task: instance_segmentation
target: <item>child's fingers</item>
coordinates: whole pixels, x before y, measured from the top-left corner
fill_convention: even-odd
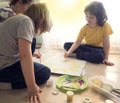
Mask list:
[[[33,100],[34,100],[33,97],[34,96],[29,96],[29,103],[34,103]]]
[[[40,95],[38,95],[38,93],[34,95],[28,97],[27,102],[28,103],[41,103],[40,99]]]
[[[103,64],[105,64],[109,66],[113,66],[114,64],[114,63],[107,61],[103,61]]]
[[[65,54],[64,52],[64,58],[67,58],[68,57],[66,52]]]
[[[37,93],[37,99],[38,103],[41,103],[40,94],[41,93]]]

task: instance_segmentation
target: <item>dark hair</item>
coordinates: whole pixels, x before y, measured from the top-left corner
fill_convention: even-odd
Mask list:
[[[49,16],[49,12],[45,4],[46,3],[35,3],[37,4],[33,4],[23,13],[32,19],[35,26],[35,31],[37,34],[39,29],[40,30],[40,34],[44,32],[49,31],[51,27],[50,22]]]
[[[9,6],[10,5],[11,6],[16,4],[19,0],[10,0]],[[33,0],[21,0],[23,4],[27,4],[28,3],[33,2]]]
[[[84,11],[85,13],[88,12],[93,15],[96,16],[97,20],[97,24],[100,26],[103,26],[106,21],[107,21],[107,17],[105,9],[102,3],[97,1],[94,1],[92,2],[88,5],[85,7]]]

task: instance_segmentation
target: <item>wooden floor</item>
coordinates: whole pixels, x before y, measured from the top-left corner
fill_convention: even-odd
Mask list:
[[[112,80],[110,81],[114,81],[118,86],[120,83],[120,55],[116,55],[112,54],[111,56],[110,54],[110,60],[114,62],[116,64],[113,66],[107,66],[103,64],[94,64],[87,62],[85,70],[85,74],[84,75],[88,77],[88,80],[92,77],[96,75],[100,75],[105,77],[106,78]],[[42,103],[67,103],[66,99],[66,94],[60,91],[59,92],[57,95],[53,95],[52,93],[53,89],[55,82],[54,84],[55,80],[61,75],[58,75],[52,74],[50,79],[53,81],[53,85],[48,87],[46,84],[45,84],[39,87],[43,88],[42,89],[41,98]],[[14,90],[0,91],[0,103],[28,103],[26,102],[27,90],[25,89],[21,89],[23,90]],[[92,99],[92,103],[97,103],[104,102],[107,98],[105,97],[101,94],[93,90],[89,87],[86,90],[80,93],[74,95],[72,103],[83,103],[83,99],[84,97],[88,97]],[[42,61],[53,56],[58,53],[63,52],[63,50],[51,50],[43,49],[41,50],[40,50],[42,55],[41,64],[42,62]],[[38,62],[40,61],[34,58],[33,59]],[[120,103],[119,101],[118,103]],[[120,86],[119,87],[120,89]]]

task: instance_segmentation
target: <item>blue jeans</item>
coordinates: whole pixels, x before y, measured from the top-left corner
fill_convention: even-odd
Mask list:
[[[7,67],[0,71],[0,82],[11,83],[11,85],[13,89],[17,89],[26,88],[26,84],[24,79],[21,67],[20,61],[16,63],[8,67]],[[51,72],[49,68],[41,64],[34,62],[34,71],[36,82],[39,86],[40,85],[44,83],[49,79]]]
[[[36,46],[36,38],[34,37],[32,41],[31,50],[32,50],[32,54],[34,54]]]
[[[102,63],[102,61],[103,61],[105,57],[104,52],[102,47],[98,47],[87,45],[82,44],[74,51],[72,52],[75,53],[76,53],[77,58],[81,60],[85,60],[89,62],[96,63]],[[64,44],[64,48],[67,52],[69,50],[73,43],[74,42],[67,42]]]
[[[24,79],[21,67],[20,61],[19,61],[14,64],[1,70],[0,71],[0,82],[9,83],[11,83],[11,85],[13,89],[17,89],[26,88],[26,84]],[[44,65],[43,65],[39,63],[34,62],[34,69],[35,79],[37,84],[40,85],[46,82],[49,78],[51,74],[51,72],[49,68]],[[31,50],[32,48],[32,54],[33,54],[35,50],[36,41],[35,37],[33,40]]]

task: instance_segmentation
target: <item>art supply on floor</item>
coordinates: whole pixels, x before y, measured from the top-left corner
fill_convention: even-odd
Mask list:
[[[103,82],[101,80],[97,79],[96,79],[92,81],[94,84],[100,87],[102,86]]]
[[[53,95],[57,95],[59,92],[60,91],[56,88],[53,88],[52,93]]]
[[[102,84],[102,88],[110,92],[112,92],[113,88],[112,85],[108,84],[104,84],[106,83]]]
[[[111,100],[106,100],[105,103],[115,103]]]
[[[70,91],[67,91],[66,93],[67,97],[67,101],[70,102],[73,100],[74,92]]]
[[[92,102],[91,98],[87,97],[86,97],[84,98],[83,99],[83,103],[92,103]]]
[[[59,91],[56,87],[56,80],[53,81],[52,90],[52,94],[54,95],[56,95],[60,92]]]
[[[109,84],[105,84],[105,82],[102,86],[102,88],[106,90],[116,96],[120,98],[120,89],[117,89],[113,88],[113,86]]]
[[[107,97],[111,100],[115,102],[115,103],[119,103],[120,101],[120,89],[118,85],[117,87],[117,83],[108,79],[103,76],[98,76],[100,75],[96,76],[98,75],[95,76],[90,78],[91,83],[90,84],[92,88],[93,89]],[[106,103],[105,100],[104,103]]]
[[[69,91],[73,91],[74,93],[79,92],[81,92],[86,89],[88,85],[88,81],[86,77],[82,76],[77,76],[67,75],[63,75],[59,77],[58,77],[56,81],[56,84],[57,88],[63,92]]]

